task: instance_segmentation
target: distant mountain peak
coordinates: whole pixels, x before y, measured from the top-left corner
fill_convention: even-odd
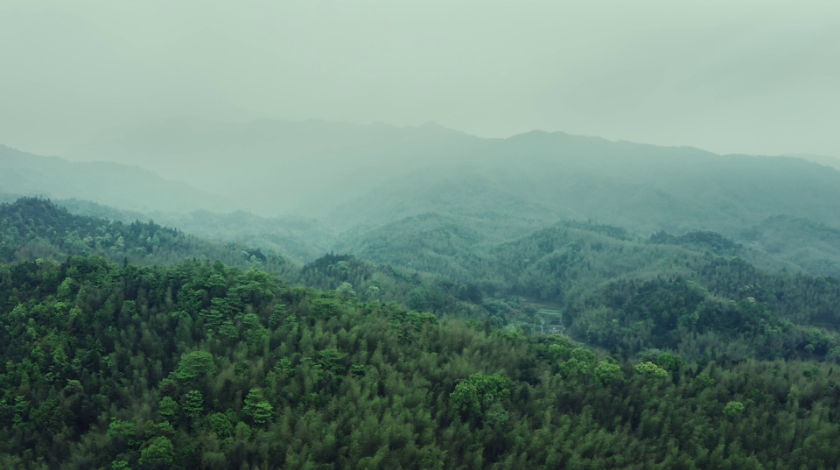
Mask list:
[[[831,167],[840,170],[840,158],[833,156],[822,155],[803,153],[792,153],[790,154],[782,155],[782,157],[788,157],[797,158],[821,165]]]

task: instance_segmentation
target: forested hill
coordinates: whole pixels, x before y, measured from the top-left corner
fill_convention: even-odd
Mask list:
[[[493,245],[448,217],[429,215],[378,230],[353,249],[359,256],[328,255],[305,265],[292,264],[269,251],[242,245],[210,242],[147,222],[127,224],[71,215],[44,200],[26,199],[0,207],[3,238],[2,253],[6,261],[97,254],[118,263],[173,264],[185,259],[220,259],[245,269],[253,267],[279,272],[289,282],[341,292],[364,300],[395,301],[436,315],[475,319],[487,328],[522,328],[527,332],[543,332],[557,327],[578,340],[631,356],[653,347],[677,353],[689,360],[726,357],[794,358],[802,355],[832,359],[840,353],[840,285],[836,278],[802,275],[760,252],[710,232],[692,232],[678,237],[660,232],[646,239],[614,226],[566,222],[511,242]],[[557,316],[535,314],[542,307],[558,310]]]
[[[105,257],[113,262],[141,264],[167,263],[173,264],[185,259],[213,260],[218,259],[230,264],[246,268],[254,266],[272,270],[282,270],[288,262],[275,254],[233,243],[215,243],[191,236],[177,230],[160,226],[152,222],[126,223],[70,214],[66,209],[58,207],[49,201],[37,198],[22,198],[12,204],[0,204],[0,261],[5,262],[43,258],[63,259],[70,255],[97,255]]]
[[[839,278],[808,275],[759,251],[711,232],[702,231],[676,236],[661,232],[645,239],[614,226],[566,222],[507,243],[487,245],[475,231],[465,230],[449,218],[429,215],[375,230],[367,241],[350,250],[363,258],[441,275],[465,287],[464,298],[478,299],[493,325],[511,327],[518,326],[529,332],[544,332],[557,328],[576,339],[624,354],[636,354],[652,347],[675,352],[693,361],[705,358],[793,358],[801,356],[836,359],[840,350],[840,282]],[[436,291],[422,286],[409,293],[408,306],[423,310]],[[537,314],[540,307],[556,311],[552,314]]]
[[[229,208],[223,199],[198,190],[183,183],[167,179],[140,167],[103,161],[83,162],[72,162],[56,157],[36,155],[0,145],[0,192],[17,195],[47,197],[55,199],[70,198],[81,198],[115,206],[122,209],[150,211],[156,210],[183,211],[202,209],[222,209]]]
[[[743,155],[720,155],[692,148],[663,147],[557,133],[532,132],[505,139],[487,140],[480,146],[456,146],[440,151],[425,167],[414,169],[408,174],[395,174],[380,185],[326,213],[331,217],[351,222],[360,219],[387,222],[429,211],[460,215],[475,215],[489,210],[499,216],[536,216],[542,212],[544,218],[591,219],[645,233],[658,231],[681,232],[692,230],[713,230],[733,237],[741,230],[770,217],[784,215],[805,218],[840,228],[840,220],[835,202],[840,199],[840,174],[837,170],[795,158],[771,158]],[[404,148],[406,153],[424,150]],[[393,155],[400,150],[389,149]]]
[[[102,218],[127,223],[153,220],[162,225],[176,227],[180,230],[210,240],[234,241],[273,250],[285,257],[300,263],[310,262],[322,256],[333,248],[332,243],[337,234],[317,220],[298,217],[283,217],[267,218],[240,211],[225,214],[205,211],[196,211],[184,214],[158,211],[150,212],[127,211],[89,201],[72,198],[52,201],[57,205],[64,207],[73,214]]]
[[[68,255],[101,256],[112,262],[147,265],[154,264],[174,265],[184,260],[212,261],[216,260],[245,269],[256,268],[280,274],[290,282],[326,289],[338,289],[367,300],[395,301],[406,302],[416,289],[428,294],[427,309],[441,315],[449,313],[481,319],[483,310],[464,298],[465,287],[434,274],[402,271],[386,265],[376,265],[351,256],[326,255],[304,265],[293,263],[270,250],[240,243],[210,241],[184,233],[176,229],[163,227],[151,221],[127,223],[92,217],[74,215],[49,201],[36,198],[22,198],[12,204],[0,204],[0,262],[33,261],[40,259],[64,260]]]
[[[563,220],[587,220],[618,226],[646,236],[663,230],[676,236],[695,231],[712,231],[800,266],[812,273],[837,276],[840,271],[840,249],[835,232],[840,231],[840,171],[798,158],[716,154],[692,148],[646,145],[581,136],[536,131],[501,139],[482,139],[430,124],[416,128],[312,122],[265,122],[204,128],[187,123],[166,123],[158,127],[136,130],[79,148],[73,157],[80,160],[105,158],[142,165],[144,161],[165,177],[204,180],[202,192],[132,166],[98,163],[73,163],[0,147],[0,185],[3,193],[84,199],[154,215],[153,219],[209,239],[234,240],[269,248],[300,262],[310,262],[323,254],[364,241],[353,236],[428,213],[454,218],[481,237],[496,243],[515,240]],[[188,212],[202,209],[216,212],[242,210],[226,215]],[[204,165],[193,164],[200,154]]]
[[[242,246],[210,243],[149,222],[128,224],[72,215],[44,200],[26,199],[0,206],[3,258],[0,272],[0,408],[0,468],[49,469],[436,468],[440,469],[521,468],[679,468],[833,468],[840,464],[840,453],[833,444],[840,436],[840,339],[837,335],[840,280],[755,267],[762,255],[712,232],[642,237],[609,225],[567,222],[503,244],[481,243],[477,234],[431,216],[441,230],[415,233],[425,245],[382,231],[377,256],[415,262],[424,272],[371,263],[354,256],[329,254],[301,267]],[[207,254],[229,258],[235,266],[207,259]]]
[[[188,261],[173,267],[118,266],[96,257],[71,258],[62,264],[48,261],[0,267],[0,338],[7,346],[1,351],[0,464],[5,469],[198,469],[286,468],[551,469],[835,468],[840,462],[840,453],[834,444],[840,438],[838,368],[808,361],[723,360],[691,365],[670,353],[653,353],[637,360],[585,349],[560,336],[523,336],[519,330],[485,333],[458,321],[445,321],[392,304],[364,302],[339,293],[292,287],[263,272]]]
[[[715,154],[695,148],[648,145],[554,132],[533,131],[503,139],[480,138],[430,124],[414,128],[322,122],[260,121],[244,124],[170,122],[109,137],[104,136],[71,152],[74,160],[107,160],[143,165],[169,178],[205,183],[199,186],[260,215],[275,216],[284,211],[297,211],[298,215],[322,217],[324,222],[346,229],[358,225],[379,225],[427,212],[476,216],[488,211],[497,216],[540,216],[551,223],[561,219],[596,220],[648,234],[662,229],[676,234],[691,230],[712,230],[731,237],[751,225],[777,215],[801,217],[840,229],[840,220],[835,202],[840,199],[840,171],[797,158]],[[199,155],[204,163],[199,169],[194,163]]]
[[[396,301],[418,311],[475,320],[488,329],[518,327],[529,333],[559,329],[575,339],[629,356],[656,348],[677,353],[689,360],[756,357],[767,359],[805,356],[833,360],[840,354],[840,283],[836,278],[805,275],[761,253],[712,232],[692,232],[678,237],[660,232],[646,239],[614,226],[567,222],[500,245],[485,242],[477,231],[464,228],[448,217],[428,215],[378,231],[354,251],[360,256],[327,255],[304,265],[293,264],[269,251],[241,245],[210,242],[147,222],[127,224],[71,215],[44,200],[25,199],[0,207],[4,260],[65,259],[67,255],[100,255],[116,263],[174,264],[186,259],[220,259],[245,269],[257,268],[281,273],[288,282],[324,289],[332,289],[366,301]],[[544,306],[558,311],[554,316],[535,313]]]

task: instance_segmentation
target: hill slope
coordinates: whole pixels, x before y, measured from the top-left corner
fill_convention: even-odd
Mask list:
[[[767,218],[780,215],[802,217],[840,229],[840,214],[835,201],[840,200],[840,172],[798,158],[719,155],[692,148],[663,147],[536,131],[503,139],[483,139],[433,125],[405,128],[380,125],[360,126],[342,123],[263,121],[240,125],[166,123],[94,142],[71,153],[76,160],[105,159],[145,166],[175,179],[214,181],[201,187],[256,213],[273,216],[283,212],[319,218],[342,229],[383,224],[427,212],[457,215],[485,213],[509,214],[555,222],[561,219],[592,220],[622,226],[645,234],[661,230],[680,233],[690,230],[713,230],[729,236]]]
[[[480,319],[484,313],[482,309],[457,297],[460,285],[449,281],[443,282],[440,275],[395,269],[387,265],[377,265],[350,256],[327,254],[306,264],[295,264],[271,250],[237,242],[211,241],[159,225],[152,221],[128,223],[72,214],[48,201],[34,198],[23,198],[12,204],[0,204],[0,262],[23,262],[47,259],[62,260],[69,256],[100,256],[117,263],[133,263],[141,265],[160,264],[172,265],[185,260],[198,260],[207,263],[216,260],[244,269],[258,268],[281,274],[290,282],[326,289],[341,289],[345,294],[376,301],[407,301],[416,289],[429,293],[430,299],[426,304],[426,310],[440,314],[451,312]],[[84,205],[108,213],[107,207]]]
[[[126,223],[70,214],[67,210],[45,200],[34,198],[22,198],[12,204],[0,204],[0,262],[32,260],[37,258],[63,259],[69,256],[83,256],[98,255],[115,262],[128,262],[138,264],[175,263],[185,259],[213,260],[219,259],[233,265],[244,267],[260,267],[264,269],[283,270],[289,262],[270,252],[264,253],[260,250],[233,243],[209,242],[151,222],[140,222]]]
[[[72,163],[57,157],[48,157],[30,154],[0,145],[0,192],[18,195],[48,197],[60,199],[79,198],[130,210],[151,211],[155,210],[180,211],[207,209],[223,210],[228,207],[220,199],[181,183],[164,179],[156,174],[138,167],[104,162]]]
[[[0,464],[5,468],[170,468],[174,469],[219,468],[622,468],[816,468],[836,466],[840,457],[833,443],[840,439],[834,367],[802,361],[731,361],[688,363],[671,354],[651,353],[638,361],[583,348],[560,336],[526,338],[516,332],[486,334],[458,321],[444,321],[391,304],[366,303],[313,289],[293,288],[264,272],[188,261],[173,267],[121,267],[97,258],[72,258],[61,264],[50,262],[0,266],[0,312],[3,372],[0,376]]]
[[[502,140],[486,142],[484,146],[450,155],[446,162],[436,162],[394,181],[372,188],[365,197],[344,203],[329,213],[331,217],[347,219],[357,214],[366,221],[366,214],[388,215],[394,220],[419,213],[432,211],[448,214],[481,213],[487,206],[529,217],[587,219],[623,226],[646,234],[659,230],[675,232],[705,229],[736,236],[741,229],[773,216],[782,215],[801,217],[840,228],[840,217],[836,202],[840,199],[840,172],[795,158],[769,158],[737,155],[723,156],[688,148],[668,148],[591,138],[534,132]]]
[[[73,158],[104,158],[149,165],[161,171],[180,166],[179,175],[216,180],[205,186],[229,205],[198,194],[182,195],[141,179],[121,185],[147,195],[148,204],[129,189],[121,192],[100,190],[92,183],[60,194],[103,202],[102,191],[116,195],[105,203],[125,208],[143,207],[145,213],[160,212],[155,218],[209,238],[260,243],[301,261],[311,261],[325,252],[364,243],[358,236],[392,223],[431,212],[463,221],[481,237],[496,243],[514,240],[563,220],[589,221],[620,226],[645,236],[663,230],[678,236],[691,231],[713,231],[742,243],[762,245],[752,229],[778,216],[802,219],[803,247],[773,252],[782,260],[796,263],[814,273],[837,274],[839,245],[830,239],[809,237],[809,224],[822,224],[829,229],[840,229],[840,172],[799,158],[719,155],[692,148],[662,147],[556,133],[533,132],[504,139],[482,139],[432,125],[402,129],[383,125],[358,126],[340,123],[263,121],[244,125],[200,125],[177,123],[136,130],[77,149]],[[67,183],[19,185],[0,182],[0,192],[19,194],[48,191]],[[236,207],[250,212],[221,216],[198,215],[179,218],[170,214],[191,206],[218,212]],[[14,176],[28,182],[44,179]],[[295,216],[274,218],[281,213]],[[273,216],[265,220],[253,215]]]

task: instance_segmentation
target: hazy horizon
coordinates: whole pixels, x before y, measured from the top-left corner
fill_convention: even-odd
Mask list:
[[[132,126],[103,130],[87,143],[94,142],[98,139],[108,139],[124,136],[129,133],[151,129],[162,129],[170,126],[205,131],[230,126],[247,126],[262,123],[290,123],[294,124],[313,123],[324,123],[330,125],[347,125],[357,127],[367,127],[384,126],[399,130],[420,129],[429,125],[482,139],[507,139],[534,132],[559,133],[582,137],[600,138],[612,142],[625,142],[637,144],[676,148],[684,147],[696,149],[720,155],[780,156],[802,158],[817,162],[822,159],[827,162],[832,162],[840,156],[825,154],[795,151],[770,153],[726,152],[715,151],[705,147],[687,144],[663,144],[658,142],[616,138],[595,134],[584,134],[568,132],[562,129],[549,130],[536,128],[501,136],[484,136],[441,124],[433,120],[417,124],[406,124],[400,125],[382,121],[360,122],[314,118],[303,119],[261,118],[239,122],[233,122],[189,116],[149,121]],[[15,146],[1,141],[0,145],[20,151],[44,156],[59,157],[72,162],[101,162],[110,161],[84,155],[84,144],[75,145],[57,153],[39,153],[29,148]],[[129,163],[151,171],[157,171],[151,168],[146,168],[141,164]]]
[[[0,5],[0,54],[5,68],[0,74],[0,144],[39,154],[61,155],[104,135],[175,119],[241,123],[264,119],[302,120],[313,119],[360,124],[382,122],[398,126],[418,126],[429,121],[479,137],[507,137],[536,129],[667,146],[691,146],[719,153],[840,155],[840,142],[834,136],[840,117],[831,111],[840,105],[840,6],[835,2],[596,2],[411,2],[250,2],[233,5],[211,5],[197,2],[122,4],[95,1],[34,3],[12,0]]]

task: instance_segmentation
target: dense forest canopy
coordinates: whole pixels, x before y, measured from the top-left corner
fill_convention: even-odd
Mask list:
[[[95,257],[22,263],[0,271],[3,307],[5,372],[1,375],[2,462],[6,468],[482,468],[742,468],[826,468],[837,463],[838,401],[837,373],[831,365],[799,361],[725,360],[689,365],[677,355],[653,351],[637,359],[593,352],[561,336],[523,336],[520,330],[483,332],[458,321],[439,321],[434,315],[408,310],[394,303],[364,302],[345,294],[292,287],[264,272],[191,261],[171,267],[122,267]]]
[[[568,221],[507,243],[483,243],[481,231],[462,228],[447,217],[429,214],[409,222],[415,230],[380,231],[358,255],[329,254],[300,265],[259,246],[207,241],[149,221],[131,223],[74,215],[47,200],[29,198],[0,206],[0,340],[5,367],[0,374],[0,462],[7,468],[127,469],[180,468],[236,469],[245,468],[835,468],[840,462],[834,443],[840,436],[840,334],[840,280],[815,276],[713,232],[659,233],[646,237],[609,225]]]

